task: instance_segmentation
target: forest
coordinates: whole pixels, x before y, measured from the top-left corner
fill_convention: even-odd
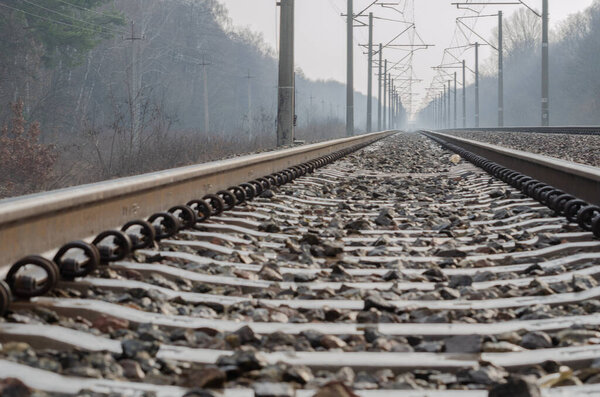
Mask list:
[[[277,94],[277,56],[259,36],[247,30],[233,29],[224,6],[214,0],[0,0],[0,122],[0,198],[75,185],[201,162],[274,147]],[[310,81],[298,68],[296,80],[297,138],[308,142],[342,136],[345,132],[345,85],[334,81]],[[366,96],[355,93],[357,130],[365,126]]]
[[[572,16],[551,32],[550,53],[550,125],[600,125],[600,87],[598,59],[600,52],[600,1],[596,0],[591,7],[582,12]],[[504,106],[506,126],[536,126],[540,124],[541,92],[541,19],[527,9],[522,9],[504,23]],[[485,127],[493,127],[498,125],[497,109],[498,105],[497,55],[489,59],[481,61],[480,98],[480,126]],[[474,122],[475,94],[475,85],[470,83],[467,87],[467,126],[472,127]],[[462,91],[459,87],[458,98],[458,127],[462,126]],[[496,30],[489,40],[494,44],[498,43]],[[421,112],[423,125],[428,108]]]
[[[82,184],[202,162],[274,147],[277,97],[277,54],[254,32],[233,27],[225,7],[217,0],[0,0],[0,198]],[[598,0],[589,9],[572,17],[552,32],[550,51],[551,81],[550,93],[551,125],[600,125],[600,87],[597,58],[600,51],[600,4]],[[532,13],[522,9],[504,23],[505,125],[538,125],[540,110],[540,51],[541,21]],[[311,81],[298,69],[296,75],[297,138],[309,142],[343,136],[345,129],[345,85],[335,81]],[[497,60],[493,57],[481,62],[481,126],[495,126],[497,122]],[[355,92],[355,109],[357,132],[364,130],[367,98]],[[474,121],[474,87],[467,85],[467,114],[469,127]]]

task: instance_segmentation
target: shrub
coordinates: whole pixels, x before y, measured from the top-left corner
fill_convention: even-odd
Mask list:
[[[20,99],[17,103],[11,105],[13,114],[12,122],[0,128],[0,197],[6,197],[32,193],[36,191],[43,190],[50,177],[52,169],[57,157],[56,148],[52,145],[48,145],[38,142],[41,134],[39,123],[35,122],[29,123],[25,120],[23,103]]]

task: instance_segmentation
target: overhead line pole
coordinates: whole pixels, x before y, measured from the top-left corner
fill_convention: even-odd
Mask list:
[[[294,0],[280,0],[279,4],[281,13],[280,30],[279,73],[278,94],[277,138],[277,146],[291,145],[294,141],[294,123],[295,101],[294,52]]]
[[[450,128],[451,128],[451,85],[452,81],[450,80],[448,80],[448,89],[447,96],[448,94],[447,101],[447,127]]]
[[[440,130],[443,126],[443,104],[442,93],[438,94],[438,128],[440,128]]]
[[[437,106],[438,108],[437,97],[434,97],[433,102],[433,124],[434,128],[438,128],[437,127],[438,111]]]
[[[373,60],[373,13],[369,13],[369,34],[368,57],[368,78],[367,113],[367,133],[372,132],[372,101],[373,97],[372,94]]]
[[[390,129],[394,129],[394,110],[395,112],[394,105],[394,93],[395,87],[393,83],[392,77],[390,75],[390,90],[389,105],[390,109],[389,114],[389,123]]]
[[[131,81],[129,89],[130,91],[131,117],[132,133],[135,144],[140,145],[139,138],[141,126],[141,108],[140,99],[142,87],[142,81],[140,67],[140,49],[137,43],[144,37],[135,35],[135,23],[132,19],[131,24],[131,37],[124,39],[130,41],[131,41],[131,51],[132,63],[130,77]]]
[[[437,98],[439,103],[438,106],[438,128],[442,129],[441,128],[443,117],[443,111],[442,94],[440,93]]]
[[[456,130],[457,126],[457,72],[454,72],[454,127]]]
[[[248,118],[249,134],[249,138],[252,138],[252,123],[253,125],[252,118],[253,120],[252,111],[252,100],[251,79],[254,78],[250,73],[249,69],[246,78],[248,82],[248,88],[247,86],[248,94]]]
[[[398,121],[399,114],[398,101],[398,94],[397,91],[394,95],[394,129],[397,129],[399,124]]]
[[[498,126],[503,128],[504,124],[504,81],[503,58],[503,15],[502,11],[499,11],[498,16],[498,83]]]
[[[466,101],[466,63],[464,59],[462,61],[462,74],[463,90],[462,95],[463,109],[463,128],[466,128],[467,122]]]
[[[378,131],[382,131],[382,66],[383,62],[382,57],[383,50],[381,42],[379,45],[379,54],[378,77],[378,85],[379,83],[378,90]]]
[[[442,128],[446,128],[447,117],[446,113],[447,111],[446,106],[447,108],[446,101],[446,86],[447,85],[443,84],[444,88],[443,86],[442,105]]]
[[[203,56],[203,62],[200,64],[203,68],[203,91],[204,124],[204,133],[208,133],[210,128],[209,109],[208,81],[207,74],[207,68],[210,64],[205,61]]]
[[[444,108],[443,95],[441,92],[438,96],[438,128],[443,128],[444,112]],[[445,87],[444,90],[445,92]]]
[[[440,128],[440,130],[443,126],[443,103],[442,94],[440,93],[437,98],[438,104],[438,128]]]
[[[479,110],[480,112],[479,93],[479,44],[477,41],[475,44],[475,128],[479,128],[480,124],[480,117]]]
[[[383,96],[383,119],[382,117],[383,125],[383,130],[387,130],[387,78],[388,74],[387,67],[387,58],[384,62],[384,72],[383,79],[384,77]]]
[[[542,110],[542,126],[549,126],[550,122],[549,95],[549,17],[548,0],[543,0],[542,21],[542,30],[543,28],[542,37],[542,96],[541,100]]]
[[[346,136],[352,136],[354,132],[354,105],[353,58],[353,26],[354,22],[353,7],[353,0],[347,0],[347,83],[346,81],[347,89],[346,130]]]
[[[394,92],[394,118],[393,123],[394,129],[397,129],[398,127],[398,108],[397,104],[398,100],[398,96],[397,92]]]

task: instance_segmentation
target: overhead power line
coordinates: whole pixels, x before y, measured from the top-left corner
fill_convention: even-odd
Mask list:
[[[60,12],[46,7],[28,0],[20,0],[25,3],[29,4],[44,10],[52,13],[72,20],[78,22],[92,26],[115,33],[123,34],[126,32],[123,30],[119,31],[114,29],[88,21],[83,20],[70,15],[66,14]]]
[[[71,23],[57,20],[52,18],[47,17],[38,15],[22,9],[10,6],[6,4],[0,2],[0,6],[19,12],[21,12],[27,15],[50,22],[66,26],[88,31],[96,33],[101,33],[97,29],[93,29]],[[102,30],[107,30],[107,28],[99,26]],[[124,33],[122,32],[113,31],[119,33]]]
[[[79,9],[83,11],[87,11],[96,14],[107,17],[112,18],[114,17],[114,15],[108,14],[92,9],[88,8],[62,0],[54,0],[66,5]]]

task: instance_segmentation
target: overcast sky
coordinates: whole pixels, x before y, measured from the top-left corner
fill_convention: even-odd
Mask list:
[[[335,79],[343,83],[346,79],[346,49],[345,20],[339,14],[346,9],[346,0],[296,0],[296,66],[301,68],[310,79]],[[424,81],[415,84],[415,106],[421,104],[435,72],[431,67],[440,64],[444,48],[456,45],[456,39],[452,43],[456,24],[454,18],[465,15],[465,11],[456,9],[451,3],[458,0],[402,0],[400,5],[405,11],[404,17],[398,13],[378,8],[373,9],[374,13],[382,17],[412,19],[412,4],[414,4],[414,16],[417,32],[427,44],[435,44],[433,48],[416,52],[414,56],[414,76]],[[265,41],[275,49],[277,45],[278,11],[275,0],[219,0],[229,8],[229,14],[234,26],[242,26],[263,34]],[[595,0],[550,0],[551,27],[555,27],[571,14],[582,10],[591,5]],[[355,89],[367,93],[367,58],[358,47],[355,47]],[[399,33],[406,26],[396,22],[376,21],[374,39],[376,43],[387,42]],[[497,22],[497,18],[484,18],[477,21],[476,32],[489,39]],[[355,28],[355,45],[368,43],[368,28]],[[401,51],[383,51],[392,63],[399,59],[405,54]],[[371,0],[354,0],[356,13],[373,1]],[[501,7],[507,17],[518,9],[512,6]],[[489,6],[483,10],[483,14],[491,14],[497,12],[498,6]],[[534,8],[540,9],[542,0],[526,0]],[[482,49],[484,59],[492,55],[490,50]],[[410,43],[410,38],[406,36],[396,43]],[[464,58],[474,63],[472,53],[467,53]],[[374,94],[378,91],[375,85]]]

